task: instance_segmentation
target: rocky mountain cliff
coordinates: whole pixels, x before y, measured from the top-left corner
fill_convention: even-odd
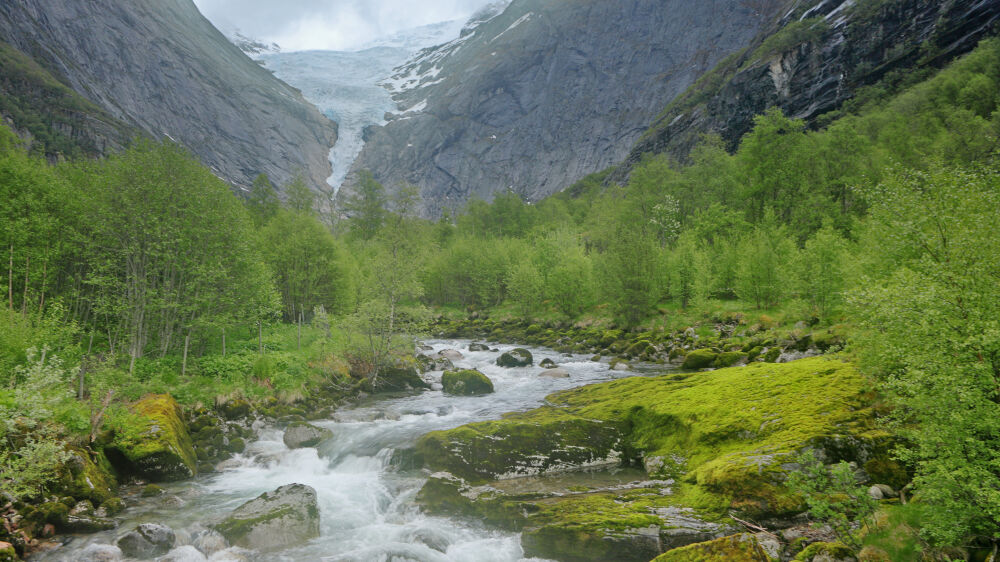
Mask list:
[[[347,192],[358,171],[368,169],[391,190],[404,182],[419,185],[428,217],[458,206],[473,195],[488,199],[497,191],[510,189],[533,201],[562,188],[584,175],[621,161],[649,124],[666,105],[724,57],[743,47],[780,15],[783,0],[621,0],[614,2],[591,0],[514,0],[501,14],[484,18],[452,43],[423,51],[386,82],[401,110],[386,126],[368,129],[366,143],[342,192]]]
[[[119,147],[138,130],[154,138],[168,137],[186,146],[218,175],[237,186],[248,186],[256,175],[264,172],[280,185],[300,172],[312,187],[325,190],[331,167],[327,156],[336,139],[336,125],[307,103],[298,91],[279,80],[251,60],[203,18],[191,0],[93,0],[68,2],[64,0],[3,0],[0,7],[0,53],[31,71],[26,74],[45,79],[0,81],[0,95],[20,110],[3,112],[19,128],[30,128],[28,123],[18,123],[24,105],[37,104],[26,113],[46,119],[50,128],[99,152]],[[42,106],[50,97],[37,95],[38,83],[44,83],[68,100],[76,94],[86,100],[63,104],[72,106],[72,111]]]
[[[790,11],[738,55],[725,60],[669,106],[634,147],[625,162],[608,177],[613,181],[623,180],[631,168],[645,153],[668,153],[682,161],[705,132],[719,134],[732,149],[752,126],[753,118],[770,107],[779,107],[788,115],[815,125],[838,115],[845,102],[859,96],[863,87],[876,84],[889,91],[973,49],[981,38],[997,32],[1000,25],[1000,3],[995,0],[814,0],[797,2]]]

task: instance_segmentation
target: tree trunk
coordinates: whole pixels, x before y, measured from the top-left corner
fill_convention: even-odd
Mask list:
[[[185,336],[184,347],[182,362],[182,376],[186,375],[186,368],[189,346],[191,334],[191,330],[189,330]]]
[[[27,301],[29,280],[30,262],[30,256],[26,256],[26,260],[25,281],[22,300],[22,316],[26,315],[27,309]]]
[[[43,310],[44,306],[46,286],[47,274],[47,264],[48,260],[47,258],[43,265],[40,300],[39,307],[39,314],[41,314]]]

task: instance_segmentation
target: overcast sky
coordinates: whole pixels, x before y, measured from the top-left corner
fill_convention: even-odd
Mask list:
[[[269,42],[276,42],[286,51],[314,49],[349,50],[360,47],[378,37],[392,34],[401,30],[444,21],[467,18],[480,7],[488,4],[490,0],[194,0],[203,14],[225,33],[237,28],[246,35]]]

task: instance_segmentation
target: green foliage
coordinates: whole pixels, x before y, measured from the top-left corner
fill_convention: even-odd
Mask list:
[[[382,225],[386,212],[387,200],[384,187],[376,181],[370,171],[361,170],[355,194],[347,201],[345,209],[351,218],[351,232],[362,240],[369,240],[374,237]]]
[[[15,499],[23,501],[40,498],[51,484],[56,482],[63,464],[69,459],[70,455],[65,449],[65,444],[51,436],[35,434],[24,439],[23,445],[12,449],[0,448],[0,481],[3,485],[3,489]]]
[[[803,495],[809,507],[809,515],[817,524],[830,526],[840,541],[849,546],[856,552],[861,548],[861,542],[856,529],[862,525],[870,525],[878,503],[867,493],[867,487],[857,481],[854,469],[849,463],[843,461],[832,466],[826,466],[817,457],[814,451],[810,450],[800,455],[795,461],[802,467],[788,476],[788,487],[795,492]]]
[[[926,173],[896,171],[867,194],[872,216],[860,239],[869,259],[860,288],[851,295],[855,315],[863,322],[864,332],[856,338],[864,364],[877,375],[897,406],[894,413],[909,444],[899,451],[901,458],[916,467],[914,486],[926,503],[934,505],[925,522],[924,535],[937,544],[956,545],[970,535],[1000,540],[1000,499],[992,491],[1000,486],[995,467],[1000,460],[1000,408],[997,382],[1000,378],[1000,258],[995,248],[1000,247],[1000,182],[995,169],[963,170],[936,169]]]

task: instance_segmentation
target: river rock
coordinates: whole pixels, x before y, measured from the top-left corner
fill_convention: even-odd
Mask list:
[[[691,369],[691,370],[704,368],[712,366],[718,356],[718,354],[709,349],[697,349],[687,354],[682,365],[682,369]]]
[[[521,348],[517,348],[502,354],[496,361],[497,366],[508,368],[523,367],[533,365],[533,356],[528,350]]]
[[[485,375],[477,370],[459,370],[445,372],[442,377],[442,384],[444,392],[451,394],[462,395],[479,395],[493,393],[494,389],[492,381]]]
[[[172,529],[166,526],[152,523],[140,524],[136,529],[117,540],[117,545],[124,555],[133,558],[145,559],[165,554],[171,550],[175,541],[175,534]]]
[[[489,347],[487,345],[480,343],[474,343],[469,344],[469,351],[474,352],[489,351]]]
[[[558,378],[570,378],[570,373],[566,369],[560,368],[552,368],[547,370],[540,373],[539,377]]]
[[[202,533],[195,538],[191,544],[206,556],[211,556],[216,553],[225,550],[228,546],[224,537],[219,533],[210,530]]]
[[[185,545],[172,550],[165,555],[156,559],[156,562],[207,562],[207,557],[195,547],[191,545]]]
[[[264,551],[278,550],[294,545],[300,545],[306,541],[319,536],[319,524],[320,520],[316,492],[313,488],[302,484],[290,484],[264,494],[242,505],[215,527],[231,544],[250,549]]]
[[[65,530],[72,533],[93,533],[105,530],[110,530],[117,527],[117,522],[112,519],[100,517],[91,514],[83,515],[85,514],[77,515],[70,514],[67,519]]]
[[[120,562],[124,557],[122,550],[116,546],[107,544],[90,544],[76,555],[77,562]]]
[[[197,474],[197,460],[190,436],[184,423],[180,406],[170,395],[148,395],[131,407],[136,415],[136,425],[128,439],[117,438],[104,451],[120,471],[128,475],[135,475],[153,482],[184,480]]]
[[[544,358],[539,364],[540,367],[548,369],[557,367],[557,365],[552,359],[548,358]]]
[[[332,437],[333,433],[327,429],[314,426],[304,422],[294,422],[288,426],[284,434],[283,439],[285,445],[291,449],[314,447],[323,441]]]
[[[438,353],[437,356],[451,361],[455,361],[463,359],[464,355],[460,352],[456,350],[452,349],[445,349]]]

